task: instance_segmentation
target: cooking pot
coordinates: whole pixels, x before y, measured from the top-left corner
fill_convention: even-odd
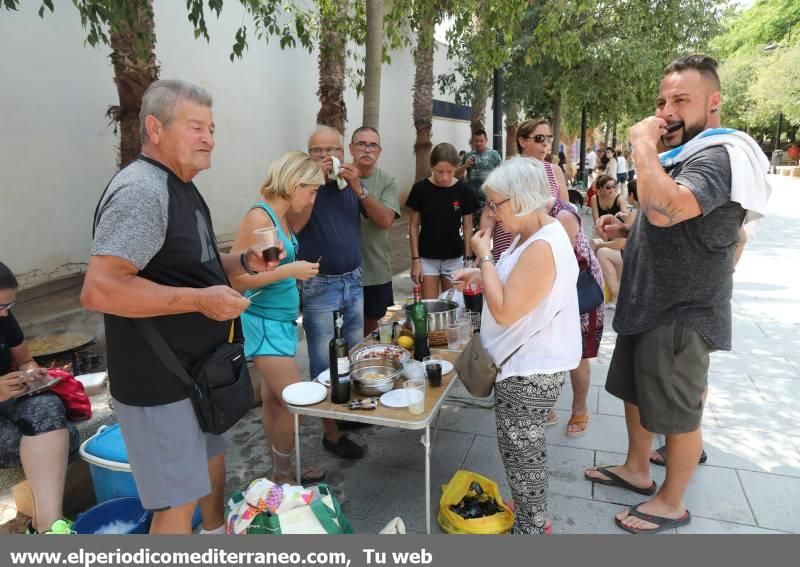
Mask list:
[[[458,305],[457,302],[439,299],[426,299],[421,301],[426,305],[428,316],[428,333],[446,330],[448,325],[456,324],[456,313]],[[407,326],[411,328],[409,313],[413,304],[405,305]]]

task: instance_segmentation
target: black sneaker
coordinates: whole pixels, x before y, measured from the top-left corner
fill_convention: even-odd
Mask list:
[[[365,453],[364,448],[349,439],[347,435],[341,435],[338,443],[333,443],[323,436],[322,443],[323,447],[329,451],[342,458],[355,460],[363,458]]]

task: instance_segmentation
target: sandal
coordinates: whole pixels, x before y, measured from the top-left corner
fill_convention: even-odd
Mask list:
[[[649,459],[651,463],[661,466],[666,466],[666,446],[662,446],[654,451],[661,456],[661,460],[658,460],[651,457]],[[705,450],[702,450],[699,460],[698,464],[702,464],[706,463],[708,458]]]
[[[635,534],[653,534],[685,525],[691,522],[691,513],[687,510],[682,518],[674,519],[657,516],[638,511],[640,504],[635,506],[630,507],[628,511],[629,515],[643,520],[658,526],[654,528],[636,528],[628,526],[615,517],[616,525],[627,532]]]
[[[545,426],[547,427],[556,425],[560,422],[560,418],[558,414],[554,412],[553,412],[549,414],[545,421]],[[550,417],[552,414],[553,418]]]
[[[589,413],[584,415],[572,415],[569,420],[567,426],[566,435],[574,438],[581,437],[587,433],[590,419]],[[575,432],[569,432],[569,425],[574,425],[580,427],[579,431]]]
[[[641,488],[633,485],[618,475],[609,470],[611,467],[596,467],[596,471],[608,477],[604,479],[592,477],[585,473],[585,478],[594,483],[621,488],[635,492],[642,495],[651,496],[655,494],[657,490],[657,485],[654,480],[648,488]]]

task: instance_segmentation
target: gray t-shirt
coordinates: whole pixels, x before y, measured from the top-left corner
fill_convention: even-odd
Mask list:
[[[119,172],[113,180],[100,204],[99,215],[101,221],[97,224],[91,250],[92,255],[107,255],[126,259],[142,271],[163,245],[166,237],[168,221],[169,195],[167,187],[168,172],[144,160],[137,160]]]
[[[724,147],[716,146],[702,150],[687,160],[666,171],[675,181],[693,192],[702,210],[701,216],[664,228],[653,226],[643,214],[638,214],[623,253],[624,267],[613,328],[621,335],[637,334],[673,321],[679,321],[693,328],[715,349],[731,350],[731,304],[735,250],[746,211],[737,203],[730,201],[731,175],[728,152]]]

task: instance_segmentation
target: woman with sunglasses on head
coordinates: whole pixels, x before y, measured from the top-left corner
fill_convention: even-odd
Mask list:
[[[411,278],[414,283],[422,286],[422,299],[438,298],[439,292],[452,288],[451,275],[464,266],[465,258],[471,261],[471,238],[473,233],[472,214],[478,207],[474,194],[465,182],[455,177],[455,171],[459,164],[458,153],[454,146],[448,143],[441,143],[433,148],[430,159],[432,171],[430,177],[417,181],[413,186],[405,204],[411,211],[409,222],[409,235],[411,254]]]
[[[545,159],[552,147],[553,138],[549,122],[544,118],[525,120],[517,129],[517,149],[520,156],[535,159],[543,163],[552,197],[569,201],[568,189],[564,173],[560,167],[554,165]],[[492,236],[492,253],[496,262],[511,243],[513,237],[496,220],[496,216],[484,214],[481,219],[480,230],[488,230]]]
[[[607,148],[604,153],[604,158],[603,162],[604,168],[603,174],[607,175],[616,181],[618,169],[618,165],[615,152],[612,148]]]
[[[318,164],[304,152],[292,151],[282,155],[271,164],[268,175],[260,190],[263,200],[257,201],[241,221],[231,253],[241,253],[254,244],[254,232],[259,229],[275,227],[286,251],[286,256],[274,271],[253,275],[243,274],[232,279],[231,285],[250,299],[251,303],[241,317],[247,358],[253,358],[261,379],[262,425],[270,449],[272,461],[272,479],[276,484],[295,483],[290,459],[294,444],[294,418],[288,411],[281,395],[285,386],[302,381],[301,371],[295,359],[298,343],[296,322],[299,315],[299,295],[297,280],[306,281],[319,273],[319,264],[297,260],[298,242],[287,220],[287,213],[292,212],[299,214],[313,207],[320,186],[325,183],[324,175]],[[320,482],[326,474],[320,469],[309,469],[302,472],[302,483]]]
[[[619,213],[628,214],[628,205],[617,189],[617,183],[615,179],[607,175],[602,175],[597,178],[596,184],[597,192],[590,201],[590,205],[594,222],[603,215],[616,215]]]
[[[63,517],[62,505],[68,460],[77,454],[80,440],[77,428],[67,421],[66,411],[61,400],[56,394],[46,392],[25,396],[27,374],[44,372],[33,359],[24,340],[24,336],[11,310],[15,302],[18,283],[10,269],[0,262],[0,468],[22,467],[33,494],[33,517],[25,533],[70,534],[73,523]]]

